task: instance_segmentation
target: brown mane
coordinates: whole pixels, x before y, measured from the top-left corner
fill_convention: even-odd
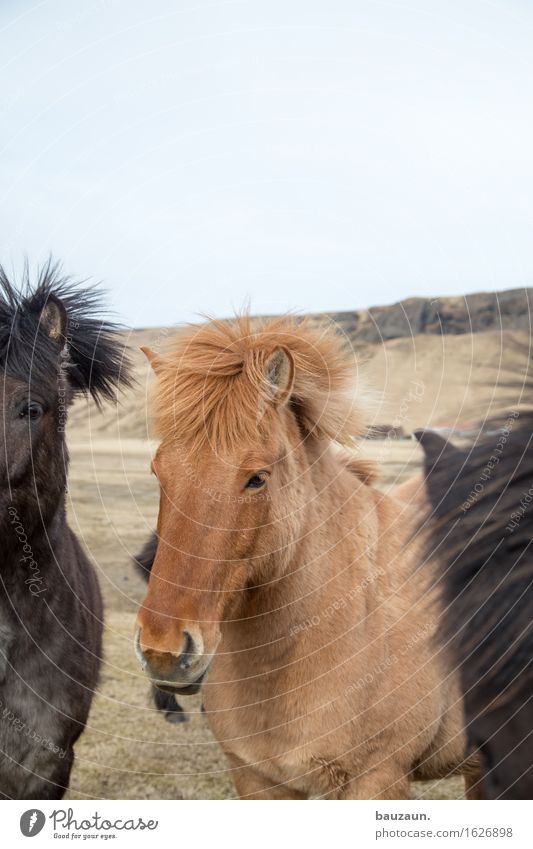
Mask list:
[[[379,478],[379,474],[377,462],[371,458],[347,457],[345,460],[345,465],[348,470],[359,478],[364,483],[368,485],[374,485]]]
[[[193,451],[208,443],[217,447],[217,451],[231,451],[242,444],[253,445],[266,432],[273,409],[265,382],[265,364],[275,350],[282,347],[294,361],[295,377],[290,403],[297,417],[304,436],[333,441],[346,446],[353,445],[353,438],[361,433],[365,424],[361,400],[356,391],[357,370],[353,352],[332,325],[320,325],[288,316],[260,321],[245,315],[228,322],[211,321],[203,325],[188,327],[178,335],[167,354],[156,358],[154,365],[158,378],[153,401],[155,429],[161,439],[177,439]]]

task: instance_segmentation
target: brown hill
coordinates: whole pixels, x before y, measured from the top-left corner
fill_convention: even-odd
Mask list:
[[[408,299],[397,304],[350,313],[338,313],[316,316],[317,320],[333,320],[348,338],[359,356],[363,380],[368,384],[373,401],[369,424],[399,426],[409,433],[416,427],[444,425],[454,426],[467,424],[517,405],[528,405],[528,399],[521,391],[529,357],[531,308],[533,300],[533,289],[524,289],[498,293],[486,293],[435,299]],[[100,434],[110,438],[148,437],[150,429],[147,411],[151,371],[138,346],[146,344],[160,351],[178,329],[168,327],[136,330],[123,334],[134,360],[137,386],[122,397],[117,405],[108,405],[101,413],[85,401],[78,402],[72,413],[69,431],[77,440]]]
[[[456,335],[481,332],[488,330],[519,330],[530,331],[533,300],[533,289],[524,288],[499,292],[476,293],[464,296],[432,298],[409,298],[392,305],[376,307],[352,312],[340,312],[328,314],[355,343],[378,343],[391,339],[409,337],[421,334]]]
[[[389,340],[379,345],[368,346],[365,350],[366,362],[362,371],[373,392],[377,394],[376,424],[386,422],[410,432],[418,427],[431,426],[443,426],[463,428],[512,408],[530,406],[532,401],[523,387],[528,361],[530,337],[525,331],[504,330],[465,334],[458,336],[432,334]]]

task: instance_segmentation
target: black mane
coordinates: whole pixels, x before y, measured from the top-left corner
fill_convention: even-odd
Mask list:
[[[58,350],[64,356],[65,372],[72,393],[90,394],[99,405],[104,399],[113,399],[118,385],[128,387],[132,383],[130,362],[116,334],[121,329],[119,325],[102,317],[102,292],[93,286],[88,287],[62,274],[60,265],[49,260],[38,273],[36,283],[32,282],[26,265],[20,288],[16,288],[9,279],[4,269],[0,266],[0,368],[9,375],[22,380],[47,384],[58,375]],[[44,308],[53,303],[64,313],[66,321],[59,337],[52,338],[42,318]]]
[[[468,733],[472,746],[481,749],[486,767],[486,787],[491,797],[530,798],[533,791],[533,758],[531,738],[533,734],[533,412],[521,412],[490,423],[490,433],[469,449],[461,450],[447,444],[435,434],[417,434],[426,453],[426,484],[432,511],[428,553],[441,563],[444,608],[440,637],[451,649],[460,671]]]

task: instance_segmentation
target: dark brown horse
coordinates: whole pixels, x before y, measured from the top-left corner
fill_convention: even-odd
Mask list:
[[[491,433],[468,450],[458,450],[430,431],[417,434],[425,451],[427,488],[432,508],[430,553],[442,566],[444,578],[444,609],[441,635],[449,645],[459,669],[465,707],[466,726],[470,748],[481,752],[484,794],[490,798],[533,799],[533,413],[511,414],[506,422],[492,422]]]
[[[129,383],[128,364],[112,324],[100,318],[100,297],[94,289],[81,289],[62,278],[50,263],[43,270],[33,288],[27,278],[22,292],[17,291],[0,268],[0,371],[2,391],[1,502],[0,633],[0,798],[31,799],[62,798],[68,786],[74,755],[73,746],[85,725],[98,678],[101,657],[102,603],[96,575],[69,526],[64,512],[68,462],[65,434],[67,409],[78,393],[90,394],[97,401],[113,397],[116,385]]]

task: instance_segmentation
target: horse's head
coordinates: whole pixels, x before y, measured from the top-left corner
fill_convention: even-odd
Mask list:
[[[220,643],[222,622],[240,618],[241,604],[263,585],[280,580],[305,532],[307,511],[316,495],[311,467],[325,445],[325,436],[341,438],[358,427],[345,392],[348,374],[353,375],[349,354],[336,334],[285,320],[254,331],[248,318],[229,324],[212,323],[180,335],[171,356],[162,357],[145,350],[156,373],[155,423],[162,440],[151,466],[160,483],[159,542],[146,596],[138,616],[135,650],[154,682],[191,693],[199,686]],[[342,390],[344,404],[334,402]]]
[[[113,339],[113,326],[97,318],[99,300],[95,290],[81,289],[60,277],[56,267],[47,264],[33,287],[27,278],[21,292],[16,290],[0,267],[0,377],[2,384],[1,410],[2,418],[2,450],[0,454],[0,475],[4,500],[21,503],[21,493],[39,498],[42,507],[53,500],[64,488],[66,451],[62,451],[68,406],[78,392],[89,392],[97,399],[111,396],[118,379],[128,382],[128,364],[122,355],[122,346]]]

